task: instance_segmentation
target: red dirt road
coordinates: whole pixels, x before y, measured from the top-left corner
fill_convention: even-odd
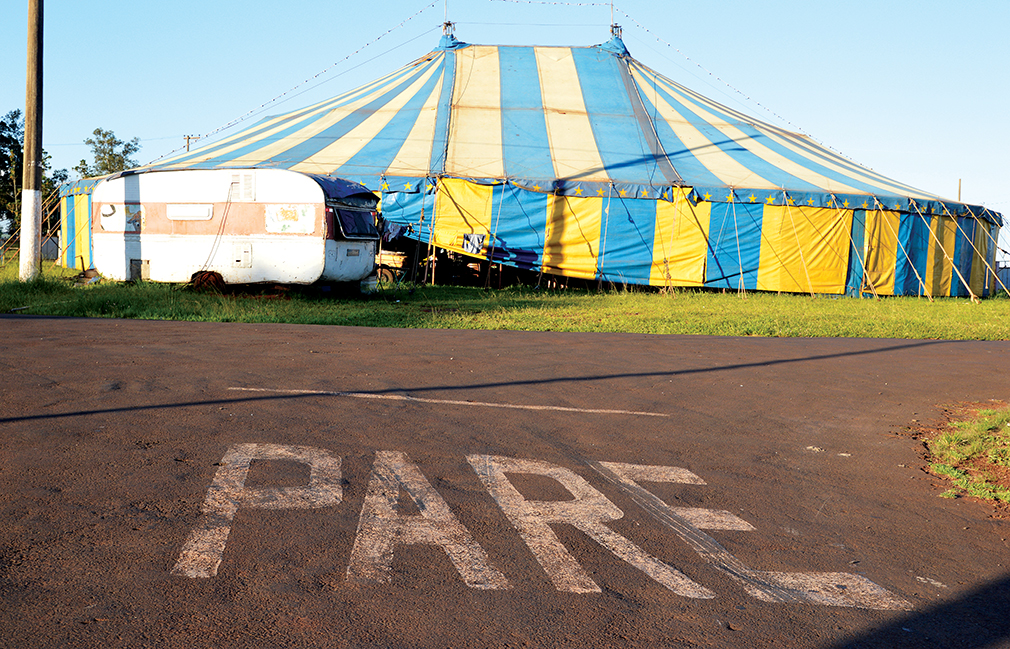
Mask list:
[[[840,339],[758,339],[664,336],[407,330],[0,317],[0,645],[7,647],[814,647],[1010,647],[1010,525],[979,503],[937,497],[945,487],[923,471],[917,443],[894,432],[914,420],[929,421],[943,404],[1009,398],[1010,343]]]

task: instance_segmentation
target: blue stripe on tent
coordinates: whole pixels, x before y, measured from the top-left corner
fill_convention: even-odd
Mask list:
[[[171,158],[160,164],[174,166],[197,160],[187,168],[209,168],[228,164],[235,160],[238,151],[228,151],[204,161],[199,160],[217,151],[222,151],[233,145],[238,141],[253,139],[261,145],[280,139],[275,135],[269,139],[260,139],[262,134],[277,127],[284,122],[291,122],[285,133],[294,132],[324,115],[329,111],[355,101],[361,97],[360,87],[338,96],[289,113],[265,117],[246,129],[226,138],[219,142],[203,146],[186,155]],[[426,69],[426,64],[418,67],[407,66],[388,75],[384,85],[392,84],[405,77],[415,78]]]
[[[811,151],[809,156],[799,153],[777,142],[755,128],[745,124],[737,124],[738,128],[754,142],[811,171],[836,182],[844,184],[858,191],[863,191],[869,194],[884,197],[896,196],[892,191],[820,164],[815,158],[826,157],[818,155],[815,151]]]
[[[966,297],[970,295],[969,287],[965,286],[965,281],[970,281],[971,273],[971,266],[974,256],[973,238],[974,234],[974,220],[959,218],[954,220],[958,226],[955,238],[955,248],[953,256],[953,261],[959,271],[960,275],[952,268],[951,284],[952,288],[951,295],[959,297]]]
[[[850,234],[849,259],[846,282],[846,295],[860,297],[864,278],[864,260],[865,222],[866,214],[865,210],[854,210]]]
[[[683,178],[687,186],[725,186],[721,179],[710,171],[691,151],[678,137],[667,122],[659,117],[657,108],[650,98],[656,88],[654,82],[650,82],[650,92],[640,92],[640,96],[647,111],[652,119],[659,140],[663,149],[679,175]]]
[[[181,157],[173,158],[164,162],[165,165],[185,165],[189,168],[209,168],[229,163],[235,156],[235,151],[225,151],[236,142],[252,139],[259,143],[268,143],[279,138],[267,139],[260,139],[261,134],[278,127],[281,122],[276,120],[276,116],[268,116],[251,125],[248,129],[217,143],[207,145]],[[287,132],[297,129],[312,121],[311,119],[301,119],[301,115],[309,111],[299,111],[285,116],[285,121],[299,120],[289,127]],[[205,160],[208,156],[219,151],[224,151],[222,155],[215,155]]]
[[[437,175],[444,173],[447,160],[447,156],[449,125],[456,71],[456,52],[450,48],[443,52],[444,65],[443,83],[437,110],[435,128],[429,165],[430,173]]]
[[[763,205],[735,203],[712,203],[709,230],[709,248],[707,261],[705,287],[739,290],[743,276],[743,289],[756,290],[763,219]]]
[[[306,140],[292,140],[292,146],[280,153],[266,160],[256,161],[255,165],[289,167],[302,161],[326,147],[358,125],[376,109],[383,105],[412,83],[427,68],[419,67],[410,75],[401,79],[382,95],[335,124]],[[246,156],[251,156],[261,149],[293,136],[310,124],[326,117],[332,109],[337,108],[342,104],[334,103],[329,110],[324,110],[304,119],[300,118],[303,111],[293,114],[297,116],[288,127],[267,137],[257,139],[242,147],[210,160],[191,164],[188,168],[208,168],[233,164],[244,165]],[[261,131],[275,128],[278,124],[268,125],[262,123]]]
[[[491,224],[492,243],[487,246],[492,255],[492,261],[511,265],[521,269],[538,270],[542,265],[542,257],[546,239],[546,226],[548,194],[527,191],[510,184],[494,186],[492,195],[493,207]]]
[[[354,178],[360,176],[373,178],[383,173],[395,159],[416,122],[426,101],[439,80],[439,74],[436,70],[425,84],[367,144],[344,164],[329,173],[337,177]]]
[[[382,216],[385,221],[408,228],[405,235],[413,239],[419,239],[426,242],[430,241],[431,235],[431,225],[434,218],[434,193],[416,192],[392,192],[383,194],[382,201]]]
[[[711,124],[696,114],[677,97],[669,93],[663,88],[657,87],[656,91],[687,121],[692,125],[713,145],[757,176],[778,187],[785,187],[797,191],[823,191],[823,189],[768,162],[746,149],[744,145],[724,134]],[[680,173],[689,184],[694,184],[690,178]]]
[[[74,196],[69,196],[62,199],[66,213],[66,226],[63,235],[66,240],[62,242],[65,247],[64,256],[64,267],[77,269],[76,252],[77,245],[76,208],[76,200]]]
[[[626,183],[652,184],[659,175],[655,158],[648,147],[635,114],[618,66],[622,62],[611,54],[595,48],[573,48],[572,53],[584,101],[600,157],[609,175]]]
[[[269,116],[264,118],[242,131],[219,142],[201,147],[188,154],[165,161],[161,164],[169,166],[187,164],[187,168],[211,168],[228,164],[233,161],[238,151],[265,145],[281,138],[276,134],[270,138],[261,138],[262,134],[278,127],[285,122],[290,123],[284,133],[294,132],[315,120],[326,111],[318,112],[318,105],[283,115],[284,120],[278,120],[278,115]],[[249,147],[233,151],[225,151],[239,141],[251,139],[256,143]],[[217,151],[224,151],[222,155],[215,155],[206,160],[202,159]],[[340,104],[334,104],[334,108]]]
[[[520,178],[549,185],[556,177],[551,155],[534,49],[529,47],[499,47],[499,56],[501,89],[502,147],[506,178]]]
[[[779,143],[751,126],[740,124],[739,129],[757,143],[764,146],[789,160],[833,181],[844,184],[858,191],[862,191],[881,198],[895,198],[899,196],[892,190],[856,176],[873,175],[864,168],[856,168],[851,170],[854,175],[849,175],[821,164],[818,159],[838,164],[838,160],[822,154],[813,147],[809,147],[807,154],[799,153]],[[805,143],[796,138],[788,138],[796,145],[803,147]]]
[[[427,71],[429,67],[425,66],[417,69],[416,73],[399,81],[380,96],[349,114],[339,121],[313,136],[309,140],[296,144],[285,151],[265,160],[263,164],[269,164],[275,161],[286,166],[295,165],[317,153],[354,129],[371,116],[378,110],[405,91]],[[324,118],[327,113],[323,113],[319,118]],[[255,145],[252,151],[260,147]]]
[[[893,190],[884,188],[875,181],[858,179],[829,167],[828,163],[848,169],[853,174],[878,178],[883,182],[894,185],[901,185],[841,156],[832,153],[809,140],[766,124],[765,128],[778,134],[806,152],[798,152],[778,143],[750,124],[757,120],[710,100],[695,92],[685,88],[685,96],[703,105],[708,112],[736,126],[751,139],[802,166],[810,169],[826,177],[879,197],[899,197]],[[681,86],[657,73],[650,71],[673,85]],[[823,159],[824,165],[817,161]]]
[[[601,247],[598,277],[612,282],[644,284],[648,284],[651,276],[652,256],[655,238],[656,212],[658,201],[630,200],[616,198],[610,201],[609,215],[605,215],[605,220],[601,234]]]
[[[929,228],[918,215],[902,214],[900,218],[898,233],[899,244],[896,251],[895,286],[894,291],[895,295],[923,295],[925,291],[922,280],[925,276],[928,260],[930,237]]]

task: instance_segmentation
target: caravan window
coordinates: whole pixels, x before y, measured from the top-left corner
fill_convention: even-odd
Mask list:
[[[350,208],[342,207],[326,207],[329,238],[364,238],[373,239],[379,237],[375,225],[376,211]]]

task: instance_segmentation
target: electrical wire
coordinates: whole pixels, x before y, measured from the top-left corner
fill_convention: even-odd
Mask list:
[[[294,91],[322,76],[338,65],[350,59],[365,49],[406,24],[421,14],[438,4],[443,0],[434,0],[395,26],[387,30],[372,40],[366,43],[343,58],[335,62],[323,70],[264,103],[222,126],[202,135],[198,139],[206,139],[239,123],[260,112],[268,106],[286,97]],[[185,147],[181,146],[153,160],[147,164],[152,164],[162,159],[182,151]]]

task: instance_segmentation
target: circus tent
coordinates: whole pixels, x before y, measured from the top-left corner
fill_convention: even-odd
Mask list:
[[[981,296],[990,291],[1000,215],[979,206],[950,201],[883,176],[798,133],[757,120],[696,93],[633,59],[617,33],[608,43],[587,47],[488,46],[463,43],[447,33],[436,50],[369,84],[299,110],[269,117],[218,141],[129,173],[176,169],[278,168],[357,181],[382,196],[382,218],[407,236],[464,255],[549,274],[631,284],[839,294]]]

